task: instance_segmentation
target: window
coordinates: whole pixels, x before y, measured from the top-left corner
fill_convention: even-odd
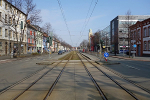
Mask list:
[[[0,6],[2,6],[2,0],[0,0]]]
[[[30,38],[30,43],[32,43],[32,38]]]
[[[12,14],[12,7],[10,5],[10,11]]]
[[[150,38],[150,26],[148,29],[148,35]]]
[[[25,34],[25,39],[24,39],[26,42],[26,36]]]
[[[2,12],[0,12],[0,22],[2,19]]]
[[[20,14],[20,19],[21,17],[21,12]]]
[[[147,44],[145,40],[144,45],[144,50],[147,50]]]
[[[2,42],[0,42],[0,50],[2,50]]]
[[[136,31],[134,31],[134,40],[136,40],[136,35],[137,37],[136,32]]]
[[[15,34],[14,32],[13,37],[15,40]]]
[[[132,32],[131,35],[131,39],[134,39],[134,32]]]
[[[8,37],[8,32],[6,28],[5,31],[5,37]]]
[[[148,50],[150,50],[150,40],[148,43]]]
[[[148,29],[144,28],[144,34],[143,34],[145,38],[147,36],[146,32],[147,34],[147,30]]]
[[[13,23],[15,26],[15,19],[13,19]]]
[[[7,23],[7,15],[5,13],[5,23]]]
[[[9,30],[9,35],[11,39],[12,37],[12,32],[13,31]]]
[[[2,36],[2,28],[0,26],[0,36]]]
[[[9,17],[9,24],[12,24],[12,19],[13,18]]]
[[[7,11],[7,3],[5,3],[5,8]]]
[[[30,43],[30,38],[28,38],[28,43]]]
[[[138,38],[142,37],[140,35],[140,30],[138,30]]]
[[[32,31],[30,31],[30,35],[32,35]]]

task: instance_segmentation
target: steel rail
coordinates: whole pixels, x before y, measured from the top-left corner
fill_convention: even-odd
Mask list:
[[[136,83],[131,80],[130,80],[122,75],[118,73],[112,69],[109,68],[102,65],[101,66],[108,70],[117,75],[123,79],[136,86],[137,87],[150,94],[150,90]],[[100,65],[99,62],[95,61],[96,63]],[[86,57],[88,56],[86,56],[82,54],[82,55]],[[88,59],[89,59],[90,58],[88,58]]]
[[[124,90],[134,98],[134,99],[139,100],[134,94],[127,89],[114,79],[110,76],[100,69],[87,59],[84,57],[84,58],[96,68],[101,72],[115,83],[121,88]],[[82,54],[81,53],[81,55],[82,55]]]
[[[59,62],[53,67],[47,71],[41,76],[36,80],[35,81],[31,83],[32,84],[28,86],[25,90],[20,93],[14,98],[11,100],[16,100],[18,98],[24,93],[28,90],[41,79],[54,68],[57,66],[59,65],[57,64],[59,64],[64,60],[62,60]],[[67,55],[64,59],[68,57]]]
[[[131,80],[130,80],[122,75],[118,73],[112,69],[110,69],[102,65],[101,66],[108,70],[117,75],[123,79],[136,86],[141,89],[150,94],[150,90],[136,83]],[[99,64],[96,60],[95,62],[98,64]]]
[[[61,76],[67,64],[72,57],[74,55],[72,54],[69,58],[67,62],[65,64],[63,68],[58,76],[50,88],[48,92],[44,98],[43,100],[45,100],[49,97],[52,92],[54,88]]]
[[[91,79],[97,89],[103,100],[109,100],[107,98],[99,86],[96,81],[88,70],[84,63],[79,55],[78,56],[80,59],[84,67]]]
[[[20,80],[9,86],[1,90],[0,91],[0,95],[7,91],[8,90],[9,90],[15,86],[26,80],[39,72],[45,69],[46,67],[45,65],[44,67],[38,70],[27,76]]]

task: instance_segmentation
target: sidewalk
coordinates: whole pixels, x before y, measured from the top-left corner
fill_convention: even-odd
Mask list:
[[[118,54],[117,53],[115,57],[115,54],[109,53],[109,57],[117,58],[130,60],[141,61],[145,61],[150,62],[150,57],[141,57],[135,56],[133,59],[131,54],[130,58],[129,59],[129,55],[124,54],[124,57],[122,53]],[[99,53],[97,52],[90,52],[87,54],[89,54],[99,57]],[[102,57],[104,57],[104,54],[103,56],[104,53],[102,53]]]
[[[0,60],[11,59],[18,59],[27,57],[40,56],[40,54],[38,55],[26,54],[21,54],[21,57],[15,58],[11,58],[11,56],[0,56]],[[43,55],[43,54],[42,53],[42,55]]]

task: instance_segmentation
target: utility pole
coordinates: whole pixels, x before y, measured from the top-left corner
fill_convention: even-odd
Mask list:
[[[101,53],[102,49],[101,51],[101,43],[100,42],[101,38],[100,40],[101,33],[98,35],[100,35],[99,38],[99,43],[100,49],[99,53],[100,57],[100,62],[101,60],[102,56],[101,58]]]
[[[49,58],[51,58],[51,56],[50,56],[52,52],[51,48],[50,47],[52,44],[53,39],[52,41],[53,37],[52,38],[53,34],[54,33],[50,32],[49,41]]]

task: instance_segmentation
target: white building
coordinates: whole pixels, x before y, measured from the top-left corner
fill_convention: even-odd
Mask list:
[[[21,11],[11,4],[6,0],[0,0],[0,55],[9,55],[13,49],[18,47],[17,42],[17,38],[19,43],[21,39],[22,42],[21,47],[21,52],[25,54],[27,53],[27,34],[26,30],[27,30],[26,28],[24,29],[24,26],[26,22],[26,14]],[[21,31],[21,30],[25,30],[23,31],[25,32]],[[21,26],[22,23],[22,28]]]

